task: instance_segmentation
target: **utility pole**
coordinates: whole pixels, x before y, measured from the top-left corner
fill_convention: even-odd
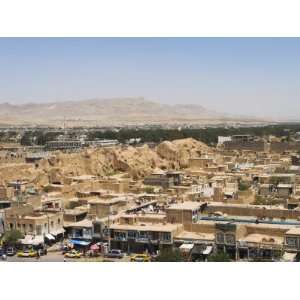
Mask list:
[[[17,204],[19,208],[20,206],[20,202],[23,200],[21,188],[21,182],[18,180],[17,180],[15,188],[16,192]]]
[[[111,247],[111,243],[110,228],[110,218],[111,208],[109,204],[108,219],[108,250],[109,252]]]

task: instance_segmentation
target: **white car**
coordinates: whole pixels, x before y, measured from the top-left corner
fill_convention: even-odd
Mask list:
[[[109,258],[123,258],[124,256],[124,254],[121,250],[117,249],[113,249],[109,251],[108,252],[105,256]]]

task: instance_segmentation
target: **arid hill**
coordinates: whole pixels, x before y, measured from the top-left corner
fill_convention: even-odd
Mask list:
[[[54,152],[50,158],[42,160],[37,168],[31,164],[19,164],[3,166],[0,169],[0,178],[6,181],[20,179],[26,179],[39,185],[43,186],[57,181],[64,182],[68,176],[93,175],[100,176],[109,176],[118,172],[123,172],[128,174],[135,179],[141,178],[157,169],[178,169],[187,167],[189,157],[197,157],[202,153],[214,151],[203,143],[190,138],[186,139],[171,141],[164,141],[155,148],[151,149],[146,145],[139,147],[121,147],[94,149],[90,149],[77,153],[66,154],[61,152]]]
[[[110,125],[145,124],[182,123],[192,123],[230,121],[258,121],[253,118],[251,120],[244,117],[232,116],[227,115],[208,110],[200,105],[167,105],[145,100],[142,98],[123,98],[121,99],[98,99],[78,101],[69,101],[49,103],[33,103],[18,105],[7,103],[0,104],[0,123],[19,124],[35,124],[62,125],[65,119],[70,126],[81,125],[81,126]]]

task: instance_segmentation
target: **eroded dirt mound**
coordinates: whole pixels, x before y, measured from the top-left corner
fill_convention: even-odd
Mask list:
[[[191,138],[177,140],[171,141],[165,141],[161,143],[157,146],[157,153],[163,158],[167,159],[173,164],[174,168],[186,168],[188,165],[188,160],[192,157],[198,157],[204,153],[211,152],[211,148],[205,144],[201,142]]]
[[[71,176],[89,175],[104,176],[111,175],[117,172],[126,172],[135,179],[141,178],[149,174],[156,168],[163,169],[177,169],[187,167],[189,158],[199,156],[203,153],[211,151],[209,147],[203,143],[193,139],[190,138],[186,139],[171,141],[165,141],[159,144],[154,150],[145,145],[140,147],[120,147],[96,149],[89,149],[75,153],[63,153],[59,151],[53,152],[51,157],[41,160],[36,167],[32,164],[16,164],[12,166],[2,166],[0,169],[0,178],[6,181],[26,178],[38,185],[44,186],[50,183],[66,182],[67,178]]]

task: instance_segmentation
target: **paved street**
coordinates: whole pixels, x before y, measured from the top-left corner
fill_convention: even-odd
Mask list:
[[[7,262],[64,262],[64,256],[59,252],[48,252],[48,254],[44,256],[41,256],[38,260],[37,258],[17,257],[18,256],[7,257]],[[97,257],[90,258],[88,257],[83,257],[79,259],[72,259],[66,258],[65,261],[68,262],[129,262],[130,260],[129,256],[125,256],[125,257],[121,259],[117,259],[105,258],[101,256]]]

